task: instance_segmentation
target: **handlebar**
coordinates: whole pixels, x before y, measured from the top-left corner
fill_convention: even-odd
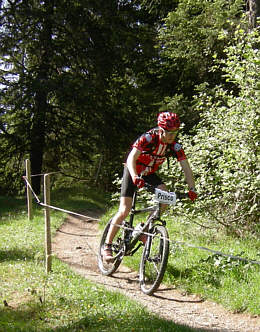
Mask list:
[[[179,192],[175,192],[177,199],[182,199],[189,198],[188,193]]]
[[[176,191],[175,194],[176,194],[176,198],[181,200],[182,199],[188,198],[188,196],[189,198],[188,193],[180,192]],[[154,193],[156,188],[156,187],[150,184],[145,182],[145,186],[144,186],[147,190],[148,191],[152,193]]]
[[[148,191],[152,193],[154,193],[154,192],[156,188],[156,187],[146,182],[145,183],[144,187],[148,190],[146,191]]]

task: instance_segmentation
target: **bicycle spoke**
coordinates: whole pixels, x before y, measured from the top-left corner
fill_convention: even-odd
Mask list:
[[[142,291],[147,294],[150,295],[158,288],[163,277],[165,271],[168,258],[169,246],[169,242],[167,241],[168,235],[167,230],[162,226],[157,226],[151,239],[147,244],[144,250],[140,266],[140,286]]]
[[[106,261],[103,257],[103,250],[106,238],[109,228],[111,224],[111,219],[108,224],[106,226],[104,230],[101,238],[99,250],[98,255],[98,265],[101,272],[105,275],[110,275],[114,273],[116,271],[120,264],[122,260],[124,253],[124,240],[123,242],[124,236],[124,232],[122,228],[119,228],[119,230],[117,234],[114,238],[112,245],[113,260],[109,261]]]

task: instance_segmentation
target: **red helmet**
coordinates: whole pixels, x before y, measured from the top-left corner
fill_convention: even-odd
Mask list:
[[[180,127],[180,122],[179,117],[176,113],[168,112],[160,112],[157,119],[158,123],[158,126],[168,131],[170,130],[177,129]]]

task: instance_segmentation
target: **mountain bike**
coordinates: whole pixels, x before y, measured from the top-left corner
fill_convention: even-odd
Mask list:
[[[187,194],[181,193],[167,192],[154,187],[146,183],[145,188],[154,194],[155,205],[140,209],[136,209],[138,191],[135,191],[133,198],[131,211],[129,215],[129,221],[123,221],[122,225],[116,225],[120,228],[113,240],[112,246],[113,256],[113,260],[109,262],[103,260],[102,252],[112,220],[111,218],[106,225],[102,234],[98,252],[98,265],[102,274],[108,276],[112,275],[118,268],[124,256],[133,256],[142,246],[143,248],[139,271],[139,283],[142,292],[148,295],[152,295],[158,288],[163,278],[167,266],[169,251],[169,238],[165,220],[161,220],[161,204],[168,204],[175,205],[177,199],[187,198]],[[137,227],[133,228],[135,214],[151,212],[144,223],[138,224]]]

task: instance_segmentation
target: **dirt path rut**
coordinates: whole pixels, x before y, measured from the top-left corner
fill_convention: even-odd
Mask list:
[[[106,277],[101,275],[97,266],[97,251],[100,234],[98,230],[98,222],[97,219],[100,214],[88,211],[83,214],[89,217],[84,219],[80,217],[68,216],[63,224],[57,232],[53,242],[53,253],[60,259],[70,265],[72,269],[86,278],[113,291],[118,291],[135,300],[141,303],[150,311],[165,319],[170,320],[176,323],[187,325],[195,329],[200,328],[206,331],[231,332],[260,332],[260,317],[253,317],[243,314],[233,314],[214,303],[207,301],[202,301],[196,296],[183,294],[176,290],[161,285],[158,291],[151,297],[144,294],[139,290],[138,274],[121,265],[118,271],[112,277]]]

